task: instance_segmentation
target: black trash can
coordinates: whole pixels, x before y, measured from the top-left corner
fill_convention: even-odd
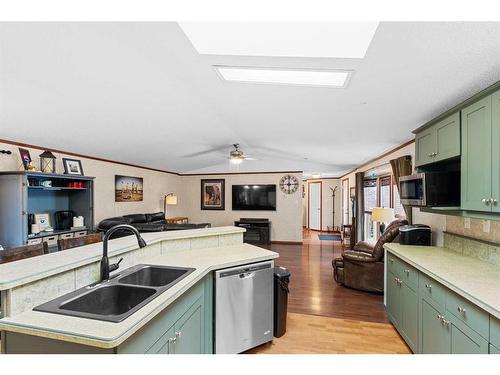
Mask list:
[[[283,267],[274,267],[274,272],[274,337],[280,337],[284,335],[286,331],[287,309],[289,288],[290,274],[289,270]]]

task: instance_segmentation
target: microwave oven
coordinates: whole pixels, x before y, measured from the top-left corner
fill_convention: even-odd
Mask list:
[[[417,173],[408,176],[400,177],[399,182],[400,189],[399,190],[400,198],[403,205],[423,207],[456,207],[460,206],[460,171],[440,171],[438,172],[427,172]]]

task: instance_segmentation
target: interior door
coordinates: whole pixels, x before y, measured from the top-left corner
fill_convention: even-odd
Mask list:
[[[309,229],[317,230],[321,230],[321,182],[310,182],[309,185]]]
[[[350,224],[349,211],[349,204],[350,198],[349,185],[349,181],[346,177],[346,179],[342,180],[342,224],[344,225],[348,225]]]

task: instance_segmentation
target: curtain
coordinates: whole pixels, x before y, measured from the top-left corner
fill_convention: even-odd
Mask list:
[[[355,215],[354,230],[355,238],[351,243],[355,244],[356,243],[364,240],[364,211],[365,207],[364,202],[364,172],[359,172],[355,174]]]
[[[410,155],[406,155],[398,158],[390,160],[390,162],[392,169],[393,175],[396,181],[396,185],[400,193],[399,178],[401,177],[409,175],[412,173],[412,164]],[[412,222],[412,206],[403,205],[408,222],[411,224]]]

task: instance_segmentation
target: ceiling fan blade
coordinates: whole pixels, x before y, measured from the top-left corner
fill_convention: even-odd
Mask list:
[[[194,157],[207,155],[213,153],[215,153],[225,151],[229,147],[231,146],[226,145],[223,145],[215,147],[209,149],[193,153],[183,155],[183,157]]]

